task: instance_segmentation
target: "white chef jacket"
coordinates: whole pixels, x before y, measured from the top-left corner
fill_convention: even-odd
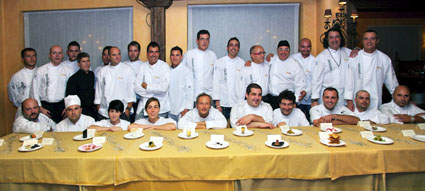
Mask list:
[[[346,107],[344,106],[337,105],[333,110],[329,110],[325,108],[323,104],[322,104],[314,106],[310,110],[310,118],[312,123],[315,120],[320,118],[321,117],[326,116],[332,114],[344,115],[348,115],[355,116],[353,112]]]
[[[182,63],[192,71],[193,78],[194,84],[194,98],[193,102],[197,101],[196,100],[196,96],[202,93],[206,93],[209,95],[213,95],[213,77],[214,65],[217,60],[217,56],[213,51],[209,50],[203,51],[197,48],[187,51],[184,55]]]
[[[287,89],[293,92],[297,99],[301,95],[301,91],[307,92],[306,85],[305,75],[302,67],[298,61],[290,57],[283,61],[277,56],[275,56],[271,59],[270,64],[269,93],[273,96],[277,96],[283,91]],[[298,102],[298,99],[295,100]]]
[[[206,123],[206,128],[209,129],[213,128],[216,129],[223,129],[227,127],[227,121],[223,114],[216,109],[212,107],[211,107],[209,111],[209,115],[205,118],[200,117],[199,115],[199,111],[195,108],[186,113],[178,122],[178,129],[182,129],[186,127],[194,128],[197,126],[197,122],[205,121]]]
[[[240,57],[230,58],[229,56],[225,56],[217,60],[215,64],[214,74],[213,81],[214,79],[213,90],[213,94],[212,96],[213,100],[220,100],[220,106],[227,107],[231,107],[244,100],[245,96],[246,88],[243,71],[244,73],[245,63]]]
[[[55,126],[57,127],[53,129],[53,131],[58,132],[78,132],[83,131],[89,127],[89,126],[94,124],[95,122],[95,121],[92,117],[82,114],[81,114],[80,118],[75,124],[70,121],[68,117],[64,119]]]
[[[390,118],[390,123],[401,123],[402,125],[402,122],[400,122],[392,115],[397,114],[406,114],[410,116],[414,116],[419,113],[425,113],[425,111],[415,105],[409,103],[407,106],[403,107],[398,106],[393,100],[391,102],[384,104],[382,104],[379,108],[379,110]],[[425,119],[425,115],[424,115],[419,116]]]
[[[120,122],[118,124],[114,125],[110,122],[110,119],[103,119],[103,120],[95,122],[93,125],[103,127],[110,127],[117,126],[123,129],[124,130],[128,130],[128,127],[130,124],[131,123],[125,120],[121,119],[120,118]]]
[[[377,109],[382,103],[382,87],[384,83],[391,94],[394,92],[395,88],[399,85],[393,67],[391,63],[391,59],[385,54],[378,50],[372,53],[367,53],[361,50],[355,58],[349,58],[348,62],[349,64],[346,77],[345,88],[345,99],[350,100],[355,100],[355,94],[360,90],[365,90],[369,92],[370,96],[370,107]]]
[[[174,115],[178,115],[185,109],[192,109],[193,107],[194,94],[193,87],[193,76],[190,70],[185,66],[180,63],[176,68],[170,68],[170,80],[169,93],[170,113]]]
[[[149,62],[145,62],[140,66],[139,70],[136,75],[136,78],[134,83],[134,87],[135,91],[141,98],[138,105],[136,113],[139,114],[145,107],[146,102],[150,97],[154,97],[158,99],[160,103],[160,114],[165,113],[170,111],[169,95],[168,93],[170,81],[170,69],[169,65],[161,60],[159,60],[153,65],[149,64]],[[148,83],[147,84],[147,88],[145,89],[140,85],[144,82]],[[147,116],[147,111],[143,113]]]
[[[125,61],[124,63],[130,66],[133,70],[135,74],[139,71],[139,69],[143,62],[139,60],[135,60],[137,61]]]
[[[15,119],[14,123],[13,124],[13,133],[33,133],[36,131],[48,131],[55,128],[56,124],[55,122],[43,114],[41,112],[38,117],[38,122],[36,122],[30,121],[23,116],[22,115]]]
[[[134,74],[133,69],[129,66],[120,62],[118,65],[114,66],[110,65],[102,67],[97,77],[96,82],[95,97],[94,104],[100,104],[99,114],[105,117],[108,117],[108,107],[110,102],[114,100],[120,100],[124,104],[125,109],[128,103],[137,101],[136,100],[134,89]]]
[[[268,91],[269,83],[269,77],[270,63],[266,62],[259,64],[252,62],[250,67],[245,67],[243,72],[245,75],[244,80],[245,78],[245,89],[249,84],[254,83],[259,84],[262,89],[262,96],[264,96],[268,94],[269,90]]]
[[[291,57],[297,60],[301,65],[303,67],[304,73],[305,74],[307,94],[306,95],[299,103],[305,105],[311,105],[311,89],[312,77],[315,65],[316,64],[314,56],[310,54],[307,58],[305,58],[300,54],[302,53],[297,53],[292,55],[291,56]]]
[[[312,99],[319,99],[319,103],[323,103],[321,99],[324,89],[328,87],[332,87],[337,89],[339,94],[339,98],[338,105],[343,106],[345,102],[344,97],[344,91],[345,79],[346,71],[348,67],[348,58],[351,51],[349,48],[342,47],[337,50],[334,50],[330,48],[323,50],[316,58],[316,64],[314,70],[312,81]]]
[[[362,121],[370,120],[378,124],[388,124],[390,121],[389,117],[378,110],[370,107],[365,111],[363,112],[359,112],[356,106],[354,113],[355,115],[356,116]]]
[[[102,63],[102,64],[96,67],[94,71],[95,77],[96,79],[98,75],[98,74],[100,71],[105,65]]]
[[[173,119],[169,118],[167,118],[159,117],[159,118],[155,123],[151,123],[148,119],[149,118],[144,118],[136,120],[135,122],[136,124],[147,125],[157,125],[157,126],[166,124],[171,123],[175,124],[176,125],[177,125],[175,121]]]
[[[236,123],[239,119],[249,114],[254,114],[260,116],[264,119],[265,122],[272,123],[273,121],[273,110],[270,104],[263,102],[260,103],[258,107],[253,107],[249,105],[248,105],[247,101],[243,101],[232,107],[230,117],[230,123],[233,129],[237,126]]]
[[[30,89],[32,82],[33,76],[37,68],[31,69],[25,68],[23,68],[17,72],[12,76],[10,81],[8,85],[8,95],[9,99],[15,106],[19,108],[24,100],[30,97]]]
[[[50,62],[46,64],[37,68],[36,72],[34,74],[33,80],[30,93],[30,96],[37,100],[39,105],[41,105],[41,101],[45,101],[51,103],[59,102],[63,100],[65,96],[66,85],[69,78],[73,75],[73,71],[68,67],[62,64],[62,63],[57,66],[55,66]]]
[[[79,68],[77,60],[70,62],[72,61],[67,60],[62,63],[63,64],[68,67],[73,71],[73,74],[77,72],[80,68]]]
[[[292,112],[287,116],[283,115],[279,107],[273,111],[273,123],[276,127],[279,123],[283,122],[287,123],[285,124],[291,127],[294,126],[310,126],[310,124],[305,115],[301,110],[297,108],[293,108]]]

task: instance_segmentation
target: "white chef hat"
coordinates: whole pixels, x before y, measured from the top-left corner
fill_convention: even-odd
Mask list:
[[[69,95],[65,98],[64,102],[65,100],[65,108],[69,108],[68,107],[73,105],[77,105],[81,106],[81,102],[78,96],[76,95]]]

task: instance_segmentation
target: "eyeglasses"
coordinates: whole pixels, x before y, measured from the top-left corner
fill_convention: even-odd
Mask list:
[[[259,52],[257,53],[253,53],[251,54],[258,55],[265,55],[267,53],[265,52]]]

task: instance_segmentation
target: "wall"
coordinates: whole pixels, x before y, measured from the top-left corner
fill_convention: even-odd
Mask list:
[[[0,0],[0,13],[1,17],[0,32],[0,65],[1,71],[0,94],[0,136],[10,133],[16,110],[9,101],[7,95],[7,84],[13,74],[23,67],[20,58],[20,50],[24,48],[23,19],[23,12],[28,11],[53,10],[96,8],[123,7],[129,6],[133,7],[133,26],[134,30],[133,35],[134,40],[138,41],[145,48],[150,41],[150,29],[146,23],[146,14],[150,11],[139,4],[134,0],[75,0],[69,1],[47,0],[33,0],[29,2],[28,0]],[[323,15],[324,9],[331,8],[336,12],[338,0],[280,0],[226,0],[181,0],[179,1],[174,1],[171,7],[166,10],[166,58],[169,59],[169,51],[173,46],[178,45],[186,52],[187,46],[187,4],[201,4],[244,3],[280,3],[284,2],[293,3],[301,2],[300,19],[300,37],[311,38],[313,45],[312,53],[315,55],[323,49],[320,43],[320,34],[324,33],[323,24],[324,20]],[[146,60],[146,56],[142,47],[141,60]],[[48,55],[38,55],[39,57]]]

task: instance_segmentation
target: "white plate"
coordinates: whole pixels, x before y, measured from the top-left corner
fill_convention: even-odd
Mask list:
[[[136,139],[144,136],[144,133],[142,133],[138,136],[134,136],[132,133],[128,133],[123,136],[123,137],[127,139]]]
[[[297,129],[290,129],[294,132],[291,134],[286,132],[290,130],[282,130],[281,132],[286,135],[291,136],[295,136],[302,135],[302,131]]]
[[[330,147],[335,147],[344,146],[345,144],[345,142],[341,140],[340,139],[340,143],[338,144],[333,144],[329,143],[329,140],[327,139],[321,139],[320,142],[321,143]]]
[[[425,142],[425,135],[414,135],[412,136],[411,137],[411,138],[417,140],[418,141]]]
[[[379,126],[373,126],[377,128],[376,130],[372,129],[372,126],[369,127],[371,128],[367,127],[362,127],[365,129],[370,131],[381,132],[385,132],[386,130],[387,129]]]
[[[143,150],[148,150],[148,151],[152,150],[156,150],[162,147],[163,145],[164,144],[156,145],[154,146],[156,147],[149,147],[149,142],[146,142],[141,144],[140,143],[139,148]]]
[[[22,146],[17,150],[24,152],[34,151],[39,149],[43,148],[43,145],[42,144],[38,144],[39,146],[40,147],[26,149],[24,146]]]
[[[210,141],[209,140],[206,144],[207,147],[214,149],[221,149],[225,148],[229,146],[229,143],[225,141],[219,143]]]
[[[272,143],[276,141],[269,141],[271,142],[267,141],[265,143],[265,145],[270,147],[273,148],[285,148],[289,146],[289,143],[286,141],[280,140],[284,142],[285,143],[281,146],[273,146]]]
[[[186,134],[182,132],[183,133],[179,133],[178,136],[179,138],[188,139],[192,139],[197,137],[200,135],[196,132],[190,134],[192,135],[190,137],[186,136],[188,135]]]
[[[22,137],[18,140],[22,142],[23,142],[27,140],[35,139],[37,140],[42,137],[30,138],[30,135],[27,136]]]
[[[237,136],[240,136],[244,137],[253,135],[255,133],[251,130],[245,130],[244,134],[242,134],[242,133],[237,131],[236,129],[234,132],[233,130],[233,134]]]
[[[84,152],[92,152],[100,149],[104,146],[100,144],[87,143],[89,144],[85,144],[78,147],[78,150]],[[85,149],[88,147],[89,147],[89,149]]]
[[[73,140],[80,141],[92,139],[93,137],[88,136],[85,138],[84,139],[82,134],[78,135],[77,135],[73,137]]]
[[[339,128],[334,127],[330,128],[321,128],[321,131],[328,132],[336,133],[340,133],[343,131]]]
[[[378,141],[373,139],[377,136],[373,136],[375,137],[368,137],[367,140],[369,140],[371,142],[378,144],[392,144],[393,142],[393,140],[387,137],[385,137],[381,136],[381,138],[385,141]]]

